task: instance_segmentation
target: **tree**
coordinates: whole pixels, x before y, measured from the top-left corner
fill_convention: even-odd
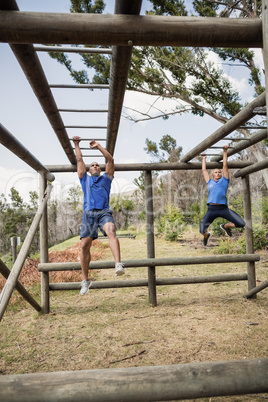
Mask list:
[[[256,96],[263,92],[264,88],[261,83],[263,78],[263,72],[255,65],[254,52],[248,49],[218,48],[207,49],[203,48],[175,47],[170,46],[162,47],[152,47],[134,47],[127,86],[127,90],[136,91],[154,96],[155,98],[172,99],[177,101],[176,107],[168,112],[159,110],[152,104],[149,113],[140,113],[140,117],[136,118],[125,110],[125,117],[129,118],[136,122],[143,120],[161,117],[165,119],[172,115],[180,115],[184,113],[189,113],[200,116],[206,115],[222,123],[226,122],[243,108],[247,102],[242,100],[238,91],[234,89],[231,81],[226,74],[224,69],[226,65],[236,67],[243,68],[243,73],[248,75],[248,83]],[[192,4],[187,2],[188,8],[194,11],[197,16],[221,17],[256,18],[261,16],[261,1],[253,2],[249,0],[241,1],[230,0],[226,1],[194,0]],[[92,83],[109,83],[110,55],[82,55],[83,62],[88,69],[94,69],[94,74],[84,70],[82,73],[73,69],[68,59],[61,59],[63,55],[57,55],[58,60],[67,67],[76,82],[83,83],[90,82],[90,75]],[[187,16],[189,12],[184,1],[176,0],[150,0],[151,8],[146,14]],[[263,159],[266,150],[264,144],[257,144],[252,147],[255,157],[258,161]],[[249,130],[243,129],[236,129],[239,133],[249,136]],[[215,55],[221,60],[222,66],[215,64]],[[79,12],[89,12],[84,8],[80,7]],[[264,178],[268,189],[268,174]],[[82,4],[82,1],[77,0],[77,4]],[[98,9],[101,13],[104,8]]]
[[[116,196],[111,198],[110,203],[111,208],[114,212],[122,214],[124,218],[123,229],[127,229],[129,225],[129,218],[130,212],[134,210],[135,209],[135,205],[133,201],[128,197],[123,197],[119,195]],[[115,220],[117,221],[117,225],[121,226],[120,225],[120,216],[115,216]]]

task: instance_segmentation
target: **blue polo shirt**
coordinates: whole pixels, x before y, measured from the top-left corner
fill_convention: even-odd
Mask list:
[[[226,195],[229,183],[229,179],[227,179],[223,176],[222,178],[217,181],[213,180],[210,179],[207,184],[208,190],[208,199],[207,204],[213,203],[227,205],[227,197]]]
[[[106,173],[97,177],[89,176],[86,171],[82,178],[79,178],[82,188],[84,195],[84,202],[83,209],[84,211],[96,209],[102,210],[109,209],[109,200],[111,185],[113,179],[109,177]]]

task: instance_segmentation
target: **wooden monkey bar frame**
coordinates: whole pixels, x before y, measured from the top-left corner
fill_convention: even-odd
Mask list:
[[[69,44],[90,43],[94,45],[112,45],[112,50],[101,49],[101,53],[112,53],[109,99],[107,139],[107,148],[110,153],[114,152],[133,46],[202,46],[263,47],[265,67],[268,71],[268,25],[267,20],[268,0],[263,0],[263,20],[180,17],[139,16],[141,0],[130,1],[116,0],[115,15],[87,15],[19,12],[15,0],[1,0],[0,8],[0,41],[9,43],[52,126],[72,166],[43,166],[4,128],[0,125],[0,140],[9,149],[40,173],[40,205],[11,273],[7,269],[0,259],[0,272],[9,277],[0,296],[0,321],[3,315],[12,292],[16,287],[30,304],[39,311],[40,307],[17,280],[36,230],[40,221],[40,259],[42,306],[44,312],[49,312],[49,290],[78,289],[79,284],[49,284],[47,202],[51,189],[46,180],[55,180],[51,172],[75,171],[76,159],[60,114],[56,104],[36,53],[44,49],[33,47],[32,43]],[[46,400],[53,401],[83,401],[88,400],[125,401],[186,399],[215,396],[238,395],[268,392],[268,359],[249,360],[121,369],[0,376],[0,399],[10,402]],[[253,116],[255,108],[264,106],[267,102],[268,93],[261,95],[222,127],[182,158],[181,164],[154,164],[116,165],[116,170],[143,170],[145,174],[147,241],[147,258],[141,262],[125,261],[126,266],[133,264],[148,267],[148,280],[94,282],[92,288],[132,286],[148,286],[150,305],[156,305],[156,286],[189,283],[204,283],[217,281],[248,280],[248,291],[244,297],[255,297],[257,292],[268,286],[268,281],[256,287],[255,263],[260,257],[254,254],[249,180],[248,173],[268,167],[266,163],[229,162],[229,168],[242,168],[235,176],[242,177],[244,204],[244,215],[246,223],[246,255],[220,256],[217,262],[237,261],[243,258],[247,263],[247,273],[183,278],[156,278],[155,266],[170,263],[175,265],[175,261],[155,259],[152,180],[151,170],[201,169],[201,163],[187,163],[193,158],[243,124]],[[229,156],[265,138],[265,132],[254,135],[227,152]],[[219,156],[208,163],[207,168],[222,167]],[[193,263],[212,263],[214,257],[204,258]],[[190,264],[194,259],[177,259],[177,263]],[[90,266],[105,264],[105,269],[112,262],[94,263]],[[74,51],[54,47],[51,51]],[[266,87],[268,83],[268,74],[266,74]],[[60,268],[68,269],[66,264]]]
[[[261,20],[215,19],[211,18],[138,16],[141,6],[141,0],[128,2],[117,0],[114,16],[100,15],[66,14],[62,19],[62,14],[44,13],[25,13],[19,11],[15,0],[2,0],[0,7],[0,41],[8,41],[46,114],[72,166],[54,166],[44,167],[9,133],[2,127],[0,132],[5,143],[14,152],[40,173],[41,200],[46,187],[46,181],[55,179],[51,171],[59,172],[76,171],[76,158],[64,125],[37,55],[35,51],[44,51],[45,47],[32,46],[37,42],[54,44],[61,43],[61,34],[64,39],[63,43],[78,44],[91,42],[94,46],[106,43],[112,46],[112,50],[99,48],[89,49],[58,47],[46,48],[52,51],[67,51],[112,53],[108,116],[107,141],[106,149],[113,155],[115,146],[133,45],[213,46],[260,47],[263,39],[263,46],[266,53],[267,34]],[[147,256],[150,260],[155,258],[153,217],[152,170],[201,169],[201,163],[187,163],[192,158],[205,149],[203,143],[182,158],[181,163],[169,164],[146,164],[116,165],[116,171],[141,170],[145,171],[147,222]],[[252,117],[256,108],[264,106],[266,102],[265,94],[262,94],[205,141],[206,148],[214,144]],[[236,174],[243,177],[244,193],[249,190],[249,183],[244,174],[266,167],[265,163],[261,165],[238,161],[229,163],[230,168],[243,168]],[[47,248],[47,241],[45,237],[47,214],[44,207],[44,215],[41,221],[41,263],[48,263]],[[155,283],[149,286],[149,299],[152,304],[156,306],[155,277],[155,266],[148,266],[149,283]],[[266,134],[262,132],[243,142],[228,151],[233,153],[262,140]],[[250,198],[244,196],[244,203],[247,216],[247,225],[252,228],[251,219]],[[254,262],[248,261],[248,269],[252,287],[256,286]],[[247,233],[250,239],[247,244],[247,254],[253,254],[252,230]],[[207,164],[207,168],[222,167],[218,160]],[[94,17],[94,24],[89,23]],[[60,87],[56,84],[50,87]],[[82,38],[86,34],[86,41]]]

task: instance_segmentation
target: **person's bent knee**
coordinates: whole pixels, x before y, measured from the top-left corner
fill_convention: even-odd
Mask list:
[[[112,222],[107,222],[103,227],[103,229],[108,237],[116,237],[116,233],[115,226]]]
[[[205,227],[201,225],[199,229],[199,232],[202,234],[206,233],[206,231]]]
[[[90,238],[84,237],[86,238],[82,238],[81,241],[81,247],[82,251],[88,251],[90,248],[92,244],[92,238]]]
[[[237,228],[244,228],[246,224],[245,225],[245,221],[244,223],[239,223],[234,226]]]

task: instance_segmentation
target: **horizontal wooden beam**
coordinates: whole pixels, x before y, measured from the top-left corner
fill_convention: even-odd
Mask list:
[[[243,262],[254,262],[260,260],[260,256],[257,254],[241,254],[237,255],[221,255],[207,256],[197,257],[181,258],[177,257],[171,258],[151,258],[131,260],[123,260],[122,262],[126,268],[156,266],[190,265],[209,264]],[[42,263],[38,264],[38,270],[41,272],[57,271],[74,270],[81,270],[81,263],[77,262],[66,262],[64,263]],[[92,261],[90,264],[90,269],[105,269],[114,268],[114,261]]]
[[[93,138],[81,138],[80,136],[80,141],[91,141]],[[106,138],[94,138],[96,141],[106,141]],[[71,140],[73,140],[73,138],[68,138]]]
[[[54,175],[43,165],[39,161],[35,156],[31,154],[29,150],[14,136],[0,123],[0,143],[3,145],[17,156],[36,171],[45,175],[46,179],[50,181],[54,181],[55,179]]]
[[[183,163],[177,162],[179,163],[148,163],[126,164],[115,164],[115,171],[158,171],[181,170],[202,170],[202,163],[200,162]],[[56,173],[71,172],[76,172],[76,165],[46,165],[47,169],[52,172]],[[233,169],[242,168],[249,166],[253,164],[253,162],[243,161],[229,161],[228,164],[229,169]],[[207,162],[207,169],[222,168],[222,162]],[[105,171],[105,164],[100,165],[101,170]],[[87,170],[89,170],[90,165],[86,165]]]
[[[106,113],[109,111],[105,109],[58,109],[59,112],[68,112],[73,113],[71,112],[78,113]]]
[[[234,177],[238,178],[239,177],[245,176],[252,173],[268,168],[268,158],[267,158],[248,167],[246,167],[234,173]]]
[[[32,45],[22,44],[11,44],[10,46],[32,88],[32,89],[49,121],[70,163],[76,163],[76,158],[69,141],[67,132],[66,131],[61,116],[59,112],[54,98],[50,89],[43,69],[37,54],[34,50]],[[18,11],[10,11],[11,13]]]
[[[242,124],[254,117],[255,115],[253,111],[255,107],[266,105],[266,100],[265,91],[255,99],[222,126],[204,140],[194,148],[181,158],[181,162],[187,162],[189,161],[204,151],[210,146],[216,143],[238,128]]]
[[[244,140],[238,141],[240,142],[231,148],[230,146],[227,151],[227,155],[228,157],[233,155],[261,141],[262,141],[267,138],[267,129],[263,129],[252,135],[251,137]],[[223,153],[217,157],[211,158],[211,162],[215,161],[219,161],[222,160],[223,154]]]
[[[0,376],[0,400],[7,402],[35,402],[39,401],[60,402],[79,402],[84,401],[99,402],[103,401],[112,402],[122,401],[127,402],[181,400],[220,396],[255,394],[268,392],[268,358],[259,359],[207,362],[157,366],[102,369],[44,373],[22,374],[4,375]]]
[[[96,54],[94,53],[103,54],[110,54],[112,53],[112,49],[108,48],[107,49],[103,48],[95,48],[79,47],[53,46],[41,46],[35,45],[34,48],[35,51],[48,52],[54,52],[75,53],[85,53]]]
[[[67,14],[13,11],[0,11],[0,42],[14,43],[71,44],[111,45],[132,46],[175,46],[216,47],[262,48],[262,19],[214,18],[204,17],[154,16],[93,14],[71,13]]]
[[[183,277],[161,278],[156,278],[156,286],[178,285],[189,284],[208,283],[223,282],[239,281],[248,280],[248,276],[247,273],[242,273],[240,274],[229,274],[215,275],[205,276]],[[92,282],[90,289],[109,289],[118,288],[141,287],[148,287],[148,279],[141,279],[131,280],[127,280],[107,281],[96,281]],[[80,290],[81,286],[81,282],[66,282],[62,283],[49,283],[49,290],[52,291]]]
[[[107,129],[107,126],[83,126],[79,125],[81,126],[77,125],[67,125],[69,126],[65,126],[65,128],[74,128],[89,129]]]
[[[109,85],[105,84],[50,84],[49,87],[51,88],[70,89],[109,89]]]

